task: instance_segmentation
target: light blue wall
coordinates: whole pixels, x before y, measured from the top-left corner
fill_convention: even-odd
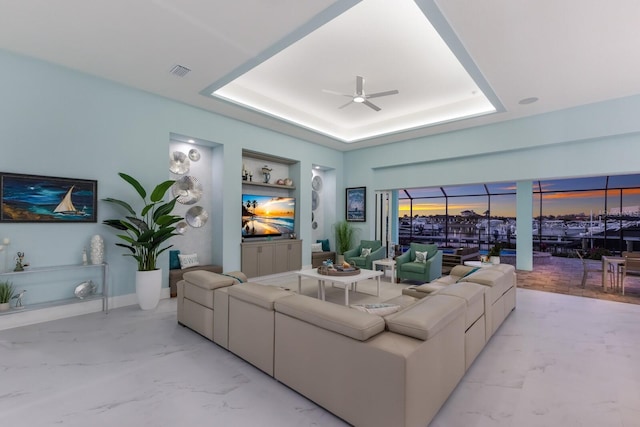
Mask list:
[[[342,171],[342,153],[250,125],[127,87],[50,64],[0,51],[0,134],[1,140],[0,171],[98,180],[98,198],[114,197],[135,202],[131,189],[116,174],[121,171],[134,175],[148,188],[167,178],[170,133],[186,135],[221,144],[217,150],[224,158],[215,165],[224,169],[213,174],[220,180],[219,193],[215,194],[219,209],[212,213],[219,234],[214,236],[214,259],[220,261],[226,271],[240,269],[241,220],[238,209],[242,192],[240,173],[242,165],[241,153],[244,148],[300,161],[296,183],[300,219],[311,218],[311,202],[310,189],[312,163],[318,163]],[[135,264],[114,245],[116,239],[113,231],[101,224],[101,220],[119,215],[110,207],[100,201],[98,222],[94,224],[14,224],[0,223],[0,238],[11,237],[11,252],[24,251],[31,266],[43,266],[76,264],[81,261],[82,247],[88,246],[91,235],[100,234],[105,238],[106,260],[110,265],[112,296],[134,293]],[[303,260],[310,258],[310,221],[301,220],[299,236],[305,241]],[[343,189],[341,171],[336,178],[336,187]],[[166,255],[162,261],[163,268],[169,268]]]

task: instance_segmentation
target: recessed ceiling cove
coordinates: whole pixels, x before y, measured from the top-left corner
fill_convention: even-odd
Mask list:
[[[455,36],[433,2],[417,2],[410,0],[367,0],[357,4],[241,75],[219,80],[227,83],[220,87],[210,87],[210,94],[215,97],[348,143],[452,121],[493,113],[501,108],[494,94]]]

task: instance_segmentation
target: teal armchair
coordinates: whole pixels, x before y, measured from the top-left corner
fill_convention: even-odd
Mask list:
[[[411,243],[409,250],[396,258],[396,270],[398,279],[403,280],[410,280],[419,281],[424,283],[432,281],[442,276],[442,251],[437,249],[437,245],[431,244],[427,244]],[[426,262],[419,262],[416,258],[416,251],[421,252],[427,252]]]
[[[386,253],[386,248],[382,246],[381,241],[377,240],[362,240],[359,246],[353,249],[344,252],[345,261],[362,269],[367,269],[371,270],[373,261],[379,260],[384,258]],[[371,249],[371,253],[365,257],[361,256],[363,247]]]

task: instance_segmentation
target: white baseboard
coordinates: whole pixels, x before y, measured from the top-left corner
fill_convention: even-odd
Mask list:
[[[23,311],[13,310],[7,314],[0,315],[0,330],[4,330],[44,322],[102,311],[102,300],[98,299],[84,302],[79,302],[30,310],[26,309]],[[109,311],[119,308],[138,304],[135,293],[125,295],[110,297],[108,305]],[[170,288],[162,288],[161,295],[161,299],[166,299],[170,298]]]

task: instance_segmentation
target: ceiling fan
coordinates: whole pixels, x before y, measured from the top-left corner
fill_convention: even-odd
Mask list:
[[[323,92],[347,97],[352,98],[349,102],[339,107],[339,109],[344,108],[353,103],[360,103],[365,105],[376,111],[380,111],[382,109],[368,100],[368,99],[391,95],[399,94],[399,90],[393,90],[381,92],[370,94],[366,94],[363,89],[364,83],[364,78],[361,76],[356,76],[356,87],[355,94],[345,94],[334,91],[328,90],[323,90]]]

